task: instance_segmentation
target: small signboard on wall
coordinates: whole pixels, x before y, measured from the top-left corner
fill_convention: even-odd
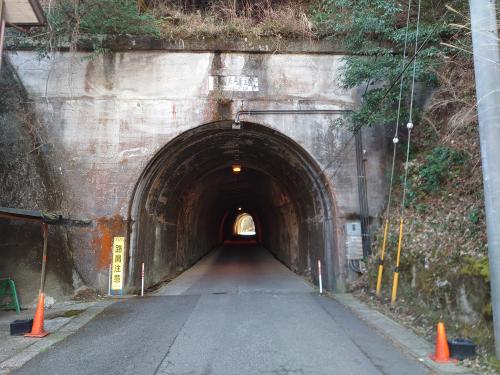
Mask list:
[[[208,87],[209,91],[213,91],[218,90],[222,91],[245,92],[259,92],[259,81],[257,77],[241,76],[208,76]]]
[[[348,260],[359,260],[363,259],[362,239],[361,226],[361,221],[347,221],[345,225],[346,233],[346,248],[347,256]]]
[[[111,295],[123,295],[123,278],[124,258],[125,254],[124,251],[125,237],[114,237],[113,244],[112,258],[111,279]]]

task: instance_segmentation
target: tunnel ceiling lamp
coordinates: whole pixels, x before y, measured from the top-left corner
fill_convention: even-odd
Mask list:
[[[242,209],[242,207],[238,207],[238,211],[241,211]]]
[[[233,174],[237,175],[238,174],[242,171],[242,167],[241,164],[233,164],[232,166],[232,170]]]

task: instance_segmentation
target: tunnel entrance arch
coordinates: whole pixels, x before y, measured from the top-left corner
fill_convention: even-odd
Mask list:
[[[342,259],[337,242],[335,220],[335,202],[331,182],[327,181],[318,164],[304,148],[287,136],[266,126],[244,121],[240,130],[233,130],[229,120],[199,126],[179,135],[164,146],[149,163],[141,175],[135,187],[130,204],[128,236],[129,250],[127,284],[130,288],[136,288],[142,261],[147,267],[146,285],[152,285],[164,279],[171,278],[191,265],[221,243],[221,230],[229,212],[236,207],[244,207],[256,220],[259,242],[290,268],[299,274],[317,276],[316,259],[322,259],[326,267],[326,285],[333,290],[341,280]],[[241,166],[241,172],[233,173],[235,163]]]

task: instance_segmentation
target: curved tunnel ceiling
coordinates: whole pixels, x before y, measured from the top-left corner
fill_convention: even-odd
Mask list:
[[[288,138],[273,130],[263,126],[250,123],[243,123],[242,130],[231,130],[231,122],[220,122],[199,127],[180,136],[181,139],[174,140],[175,144],[167,147],[166,153],[160,153],[163,171],[156,176],[155,189],[149,202],[163,203],[172,190],[182,189],[189,180],[202,179],[215,174],[232,176],[231,171],[231,165],[237,160],[243,165],[243,172],[238,176],[241,180],[248,179],[248,175],[255,171],[269,176],[279,181],[285,186],[297,186],[306,191],[311,190],[315,188],[313,179],[318,179],[319,167],[315,172],[304,167],[314,165],[311,158],[303,154],[301,147]],[[310,194],[304,194],[299,198],[309,200],[309,204],[314,204],[310,199],[314,196]],[[159,209],[150,205],[149,209]]]

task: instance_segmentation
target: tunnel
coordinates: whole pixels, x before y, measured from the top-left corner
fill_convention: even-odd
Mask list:
[[[139,178],[133,192],[129,209],[127,287],[133,289],[139,286],[141,263],[145,263],[147,287],[174,277],[194,264],[213,249],[235,241],[251,241],[266,249],[276,258],[293,271],[313,281],[317,279],[317,259],[322,260],[324,266],[323,278],[326,286],[333,291],[341,281],[342,259],[339,253],[336,234],[334,189],[316,162],[306,150],[292,139],[265,125],[242,121],[241,129],[232,129],[232,121],[220,121],[199,126],[177,136],[162,148],[148,164]],[[254,233],[243,236],[234,231],[242,212],[251,217]]]

